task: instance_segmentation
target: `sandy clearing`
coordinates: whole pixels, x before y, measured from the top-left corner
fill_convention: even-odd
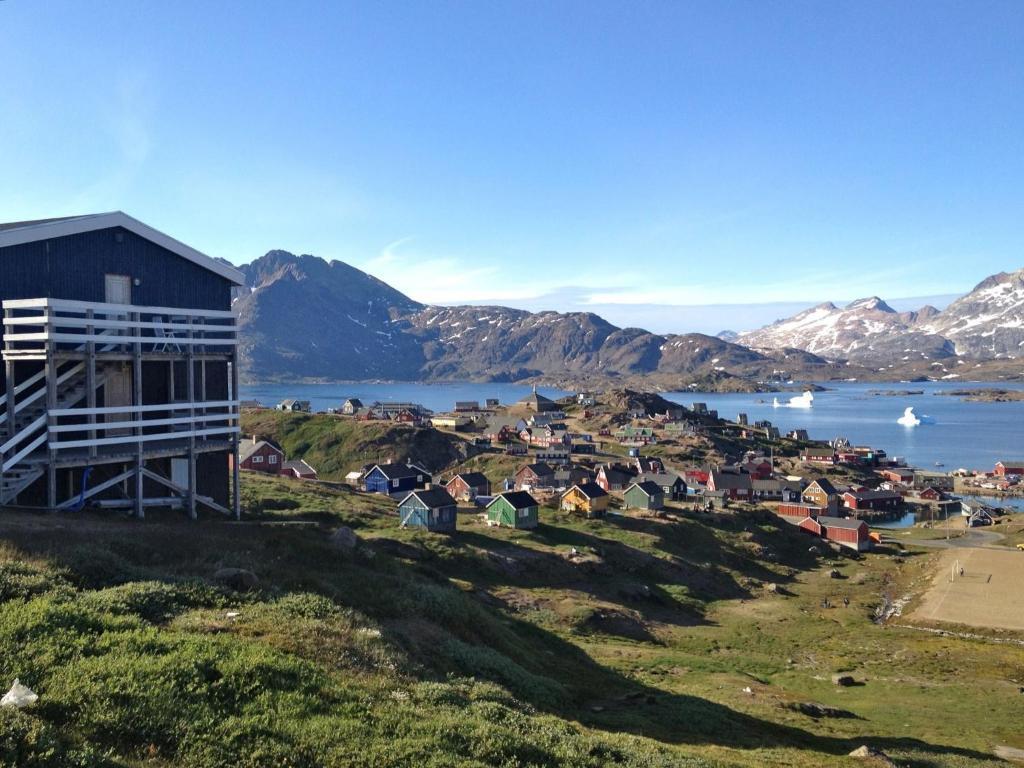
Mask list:
[[[972,626],[1016,630],[1024,630],[1024,551],[971,548],[952,548],[943,553],[938,562],[937,572],[919,607],[909,616],[909,620],[947,622]],[[957,563],[964,568],[964,575],[951,580],[951,572]]]

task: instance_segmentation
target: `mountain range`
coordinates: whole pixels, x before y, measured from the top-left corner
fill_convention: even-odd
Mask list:
[[[638,328],[619,328],[594,313],[530,312],[498,306],[433,306],[419,303],[383,282],[343,262],[275,250],[240,268],[247,282],[235,297],[240,329],[240,348],[245,380],[396,380],[419,381],[462,380],[516,381],[536,377],[560,377],[661,375],[697,379],[729,377],[758,378],[840,374],[834,360],[856,360],[865,364],[913,358],[932,360],[956,357],[1016,356],[1024,339],[1024,271],[993,276],[942,312],[928,307],[914,313],[897,313],[877,297],[859,301],[842,308],[826,303],[759,330],[728,339],[702,334],[657,334]]]
[[[737,343],[760,350],[797,347],[832,360],[844,359],[870,365],[889,364],[914,360],[939,360],[965,358],[976,360],[1015,359],[1024,354],[1024,273],[1023,269],[1010,273],[1000,273],[986,278],[972,290],[941,311],[928,305],[912,312],[897,312],[879,297],[860,299],[842,307],[824,303],[755,331],[739,334],[732,339]]]

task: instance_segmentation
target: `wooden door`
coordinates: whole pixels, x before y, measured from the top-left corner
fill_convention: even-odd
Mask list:
[[[132,405],[132,391],[131,372],[127,364],[121,364],[108,370],[103,388],[104,392],[104,404],[107,407]],[[108,422],[130,421],[134,418],[131,412],[120,412],[106,415],[104,420]],[[107,436],[130,435],[130,430],[122,428],[118,429],[107,430]]]
[[[131,279],[129,275],[105,274],[105,301],[108,303],[126,305],[131,304]]]

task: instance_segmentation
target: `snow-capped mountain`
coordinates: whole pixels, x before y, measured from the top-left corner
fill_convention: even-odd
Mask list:
[[[799,348],[831,359],[870,360],[874,362],[908,361],[918,359],[939,359],[954,355],[953,346],[944,338],[915,327],[921,317],[933,319],[938,311],[931,306],[916,312],[898,313],[877,296],[853,301],[842,308],[827,302],[803,311],[790,318],[777,321],[759,330],[741,334],[737,342],[756,349]]]
[[[921,331],[941,335],[950,340],[959,355],[982,358],[1016,358],[1024,356],[1024,268],[1011,273],[1000,273],[987,278],[976,286],[971,292],[950,304],[944,311],[919,322]]]
[[[1024,357],[1024,274],[1023,270],[993,275],[942,311],[927,305],[914,312],[897,312],[877,296],[861,299],[842,307],[826,302],[755,331],[740,334],[736,342],[755,349],[772,350],[799,348],[830,359],[846,359],[869,364],[937,360],[958,356],[982,359]]]

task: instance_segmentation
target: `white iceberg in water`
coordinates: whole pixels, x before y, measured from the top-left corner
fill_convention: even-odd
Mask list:
[[[812,408],[814,397],[812,391],[804,391],[801,395],[791,397],[788,402],[784,404],[780,403],[777,397],[773,398],[773,408],[785,407],[807,409]]]
[[[897,419],[897,423],[907,427],[919,426],[922,422],[914,413],[914,407],[907,407],[901,417]]]

